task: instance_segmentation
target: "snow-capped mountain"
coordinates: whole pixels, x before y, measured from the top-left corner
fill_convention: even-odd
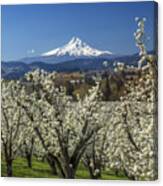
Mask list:
[[[63,47],[57,48],[48,52],[42,54],[42,56],[62,56],[66,55],[79,57],[83,56],[90,57],[95,57],[103,55],[109,55],[113,54],[109,51],[101,51],[91,47],[86,43],[81,41],[82,40],[77,37],[73,37],[68,43],[69,44],[64,45]]]
[[[82,58],[97,58],[108,57],[112,56],[112,53],[109,51],[105,51],[99,50],[89,46],[89,45],[77,37],[73,37],[69,42],[62,47],[57,48],[44,53],[39,56],[34,57],[30,57],[22,59],[20,60],[26,63],[38,62],[39,61],[47,63],[54,64],[71,60]]]

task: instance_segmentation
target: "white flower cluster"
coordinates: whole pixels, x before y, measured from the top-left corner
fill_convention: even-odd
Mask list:
[[[146,53],[145,46],[142,39],[144,32],[144,19],[137,19],[138,25],[138,29],[135,35],[137,45],[140,49],[140,54],[141,58],[140,63],[141,65],[145,58],[147,64],[142,67],[139,65],[140,70],[136,70],[139,74],[137,78],[133,80],[128,80],[125,85],[125,96],[121,97],[121,101],[117,107],[116,110],[112,116],[112,125],[110,125],[109,132],[108,140],[110,141],[110,148],[108,148],[108,158],[111,160],[108,162],[108,166],[120,169],[125,171],[126,175],[132,179],[141,180],[153,180],[157,178],[157,124],[156,117],[157,111],[156,106],[157,96],[156,74],[157,76],[155,65],[156,61],[154,56],[148,55]]]
[[[99,83],[89,91],[89,93],[84,99],[80,99],[76,102],[72,102],[72,98],[66,95],[66,91],[64,87],[57,88],[55,85],[55,73],[51,73],[49,74],[41,70],[37,70],[26,74],[26,80],[23,82],[11,82],[13,86],[19,87],[19,92],[14,92],[15,96],[10,98],[11,102],[9,105],[15,103],[15,108],[10,108],[14,115],[12,117],[11,113],[8,117],[7,115],[8,121],[11,117],[11,125],[13,125],[13,117],[18,120],[19,114],[15,115],[17,109],[24,114],[20,117],[26,118],[25,123],[22,128],[25,129],[27,124],[28,131],[21,130],[18,136],[20,142],[24,142],[22,146],[24,149],[27,145],[30,147],[31,138],[27,135],[30,131],[31,136],[36,135],[39,139],[42,145],[42,147],[37,143],[37,148],[35,148],[35,151],[42,152],[42,148],[46,151],[46,154],[49,154],[55,158],[62,176],[67,178],[74,177],[76,169],[83,154],[88,145],[92,143],[92,138],[97,131],[101,128],[101,118],[98,111],[100,108],[100,104],[98,104],[99,95]],[[7,135],[7,131],[4,129],[7,125],[3,122],[2,130],[4,134],[2,136]],[[7,89],[6,91],[2,86],[2,91],[6,94],[11,94],[11,90]],[[9,101],[9,97],[4,97],[4,103]],[[7,82],[3,82],[5,86],[11,83]],[[26,140],[23,140],[23,135],[26,136]],[[73,165],[70,168],[69,164]],[[19,145],[16,147],[19,148]]]
[[[135,20],[137,23],[138,27],[135,33],[134,33],[136,44],[136,45],[139,49],[140,50],[139,54],[141,58],[140,59],[138,62],[138,66],[140,69],[142,65],[146,60],[147,53],[146,48],[144,42],[144,23],[146,20],[146,18],[141,18],[143,19],[136,17]]]
[[[28,123],[29,121],[25,113],[19,105],[16,100],[18,100],[16,98],[18,95],[21,87],[19,82],[12,81],[6,82],[3,80],[1,81],[2,95],[2,105],[1,110],[2,122],[1,126],[2,128],[1,132],[2,146],[2,152],[5,158],[6,163],[10,172],[8,176],[12,176],[12,171],[10,171],[10,167],[12,163],[12,162],[16,157],[20,151],[20,147],[21,147],[24,141],[24,138],[28,138],[26,137],[28,136],[23,134],[29,134],[30,129],[29,131]]]

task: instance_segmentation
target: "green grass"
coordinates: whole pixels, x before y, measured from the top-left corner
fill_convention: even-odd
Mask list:
[[[13,176],[16,177],[36,178],[60,178],[60,177],[52,175],[51,170],[49,166],[46,162],[42,162],[35,159],[33,159],[32,166],[32,168],[28,168],[27,164],[26,159],[22,158],[17,158],[13,163]],[[102,174],[102,178],[100,179],[109,180],[126,180],[127,178],[122,174],[119,176],[114,175],[114,172],[112,171],[103,171]],[[76,174],[76,178],[79,179],[90,179],[89,173],[85,167],[81,164],[80,164]],[[6,175],[6,166],[4,161],[2,159],[1,166],[1,174],[4,178]]]

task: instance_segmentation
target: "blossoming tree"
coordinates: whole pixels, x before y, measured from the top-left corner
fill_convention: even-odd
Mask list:
[[[28,125],[28,119],[25,114],[24,112],[19,106],[15,100],[20,90],[20,86],[18,82],[11,81],[6,83],[3,79],[1,82],[2,94],[2,103],[1,110],[2,122],[1,126],[2,128],[1,132],[2,146],[2,154],[4,155],[6,163],[7,169],[7,176],[11,177],[13,175],[12,166],[13,161],[17,156],[19,153],[20,148],[22,144],[25,134],[29,128]]]
[[[83,100],[79,99],[77,103],[72,103],[71,97],[67,96],[64,88],[60,87],[60,89],[55,87],[55,73],[49,74],[43,71],[37,70],[26,75],[26,80],[27,80],[26,84],[30,85],[29,86],[27,91],[26,85],[20,92],[19,100],[17,100],[19,104],[26,113],[31,122],[33,128],[40,140],[47,154],[53,159],[54,159],[61,175],[66,178],[74,178],[77,168],[82,156],[86,149],[88,145],[92,143],[93,135],[101,128],[99,120],[99,116],[98,111],[99,107],[98,100],[99,85],[97,84]]]
[[[139,73],[139,76],[133,80],[128,80],[125,85],[125,96],[121,97],[121,101],[116,109],[113,115],[112,120],[113,125],[108,139],[112,141],[111,147],[108,151],[108,156],[111,162],[109,166],[114,167],[118,167],[124,170],[126,174],[130,179],[143,180],[152,180],[157,178],[157,122],[155,118],[157,110],[156,108],[157,100],[156,94],[157,86],[156,81],[157,77],[156,66],[156,58],[152,55],[148,55],[144,44],[142,39],[144,32],[144,19],[137,18],[136,20],[138,24],[138,29],[135,34],[136,43],[140,50],[140,56],[139,67],[131,70],[135,70]],[[126,67],[125,70],[130,70],[130,67]],[[145,65],[142,63],[146,63]]]
[[[110,141],[108,140],[108,136],[110,131],[108,129],[110,124],[111,126],[112,124],[110,121],[112,113],[114,112],[115,104],[114,102],[100,102],[101,106],[99,112],[101,120],[101,126],[100,130],[97,131],[93,137],[94,138],[93,141],[86,150],[82,159],[85,166],[88,170],[91,178],[93,179],[97,179],[101,178],[102,174],[102,169],[103,171],[106,167],[106,162],[108,162],[107,152],[108,150]]]

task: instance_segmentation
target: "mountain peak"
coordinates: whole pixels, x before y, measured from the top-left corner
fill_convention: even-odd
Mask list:
[[[77,57],[95,57],[103,55],[111,55],[112,53],[108,51],[101,51],[91,47],[80,39],[81,38],[76,37],[72,37],[70,41],[65,45],[63,47],[57,48],[48,52],[42,54],[42,56],[63,56],[67,55]]]
[[[69,48],[73,49],[73,50],[77,48],[77,49],[81,50],[80,49],[85,47],[87,44],[80,39],[81,38],[76,37],[72,37],[72,38],[68,43],[66,46]]]
[[[72,37],[70,41],[69,40],[69,44],[81,44],[82,42],[80,38],[76,37]]]

